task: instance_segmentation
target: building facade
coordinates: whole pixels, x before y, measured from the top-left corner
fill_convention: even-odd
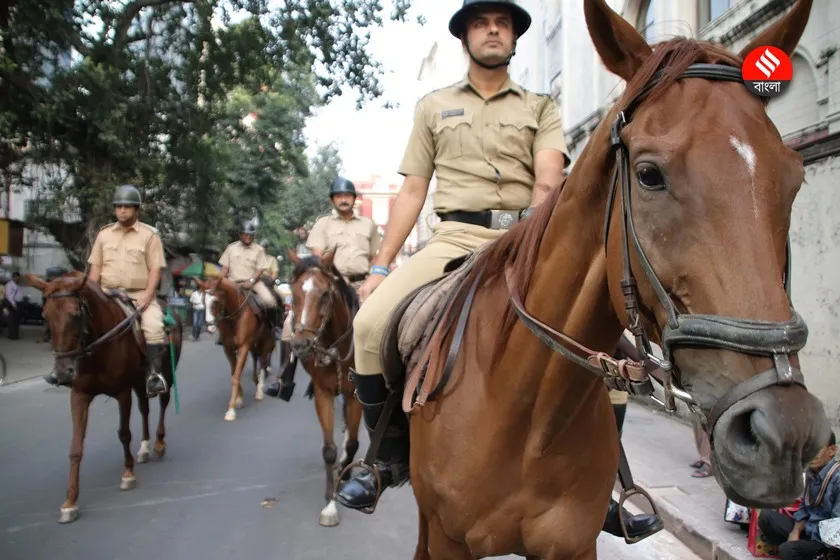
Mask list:
[[[795,74],[787,92],[769,103],[768,113],[786,143],[802,153],[806,166],[806,180],[794,205],[791,233],[793,252],[793,302],[810,327],[808,345],[800,355],[809,389],[821,398],[836,427],[840,425],[840,402],[834,358],[840,353],[840,290],[836,281],[840,268],[840,193],[836,186],[840,164],[840,57],[836,54],[840,40],[840,1],[814,0],[809,22],[792,59]],[[511,66],[511,76],[526,88],[553,95],[560,109],[573,164],[605,112],[622,94],[624,83],[606,70],[590,42],[581,0],[519,0],[534,18],[533,27],[521,40]],[[795,0],[608,0],[609,5],[637,28],[652,43],[679,35],[718,42],[737,52],[790,9]]]

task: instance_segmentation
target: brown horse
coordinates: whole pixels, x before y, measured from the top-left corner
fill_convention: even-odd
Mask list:
[[[650,47],[636,30],[602,0],[584,0],[589,35],[606,67],[628,83],[622,96],[595,131],[563,187],[526,219],[478,255],[432,345],[437,350],[416,402],[407,386],[411,445],[410,474],[421,516],[416,559],[462,559],[514,554],[551,560],[596,558],[596,540],[604,522],[617,471],[619,443],[603,376],[616,386],[634,387],[644,370],[609,360],[624,327],[630,328],[645,356],[651,340],[663,347],[666,394],[687,401],[702,420],[713,445],[717,480],[729,497],[745,506],[776,507],[791,503],[801,492],[804,466],[828,440],[829,428],[821,403],[805,389],[796,354],[804,345],[807,331],[785,291],[786,245],[792,204],[805,175],[801,156],[786,146],[766,113],[765,103],[742,84],[740,68],[744,55],[758,45],[772,45],[792,54],[808,20],[811,0],[803,0],[737,55],[707,42],[679,38]],[[433,392],[452,340],[462,343],[447,386]],[[464,334],[456,338],[458,318],[466,318]]]
[[[337,451],[334,439],[334,413],[335,397],[340,393],[343,397],[343,412],[345,427],[343,449],[338,468],[341,473],[353,460],[359,445],[358,438],[362,409],[354,394],[355,387],[348,374],[354,360],[352,321],[359,304],[356,294],[333,265],[334,250],[329,250],[320,257],[300,258],[290,250],[289,257],[295,265],[292,280],[293,304],[293,335],[291,346],[312,379],[311,391],[314,395],[315,406],[323,434],[322,456],[326,472],[325,506],[320,515],[320,524],[324,526],[337,526],[340,521],[337,505],[334,499]]]
[[[225,354],[230,364],[232,389],[228,407],[224,419],[233,422],[236,418],[236,409],[243,407],[243,392],[241,384],[241,377],[250,352],[253,357],[253,380],[256,385],[255,400],[259,401],[263,399],[263,389],[271,354],[276,346],[268,319],[259,318],[253,308],[254,302],[248,301],[255,297],[246,289],[225,278],[216,278],[208,280],[197,280],[199,286],[204,290],[212,293],[215,299],[213,312],[223,345]]]
[[[84,274],[74,270],[48,283],[33,275],[26,276],[30,285],[42,291],[44,296],[43,315],[49,326],[55,362],[52,381],[59,385],[70,386],[73,433],[70,451],[70,476],[66,500],[61,507],[59,523],[71,523],[78,518],[79,473],[90,404],[97,395],[103,394],[114,398],[118,401],[120,418],[118,436],[124,450],[124,466],[120,490],[132,490],[136,485],[133,457],[129,448],[131,440],[130,421],[133,389],[136,394],[142,418],[142,440],[137,456],[138,464],[149,460],[149,401],[144,387],[147,369],[145,352],[132,334],[132,328],[137,316],[127,317],[122,307]],[[171,394],[160,394],[160,413],[153,452],[161,458],[166,451],[164,418]],[[176,327],[169,334],[169,341],[174,347],[176,365],[180,357],[183,325],[175,314]],[[165,359],[163,375],[168,385],[172,388],[173,374],[170,359]]]

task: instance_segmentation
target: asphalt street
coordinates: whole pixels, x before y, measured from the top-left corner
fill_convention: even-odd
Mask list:
[[[299,371],[295,396],[290,403],[272,399],[254,402],[255,387],[249,375],[244,385],[246,400],[235,422],[223,421],[230,389],[228,366],[221,349],[208,337],[197,343],[186,340],[178,375],[181,412],[176,415],[173,401],[167,413],[167,456],[136,466],[137,487],[130,491],[119,491],[123,457],[117,435],[117,402],[98,396],[91,409],[80,478],[79,519],[69,526],[56,523],[66,490],[70,435],[69,390],[50,387],[38,379],[0,387],[0,558],[4,560],[77,559],[109,560],[270,558],[299,560],[333,558],[351,560],[412,559],[417,533],[416,508],[410,486],[387,491],[373,516],[341,509],[341,525],[329,529],[318,524],[324,487],[320,430],[312,402],[302,397],[309,377]],[[670,534],[663,532],[633,546],[620,539],[603,534],[599,541],[599,558],[661,560],[697,558]],[[139,412],[132,411],[132,450],[136,453],[140,443]],[[152,431],[157,420],[158,404],[152,402]],[[340,445],[342,425],[338,422],[335,439]],[[367,435],[363,435],[359,458],[367,446]]]

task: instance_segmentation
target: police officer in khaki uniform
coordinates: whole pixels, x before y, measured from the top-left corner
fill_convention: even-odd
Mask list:
[[[263,305],[271,309],[277,308],[277,301],[271,290],[259,280],[263,275],[267,275],[271,268],[270,257],[261,245],[254,243],[254,237],[256,233],[256,227],[249,221],[244,224],[238,241],[231,243],[225,250],[218,261],[222,268],[221,275],[236,283],[243,284],[255,292]]]
[[[139,209],[142,202],[140,192],[133,185],[124,185],[117,188],[113,201],[117,221],[102,228],[97,236],[88,262],[90,266],[89,278],[106,289],[123,289],[134,302],[137,309],[141,311],[140,322],[147,348],[151,370],[147,375],[146,389],[148,396],[154,397],[169,390],[163,375],[163,361],[166,350],[162,310],[156,297],[156,290],[161,277],[161,270],[166,266],[161,239],[153,227],[139,221]]]
[[[399,172],[406,177],[392,210],[385,238],[371,269],[371,274],[359,291],[363,303],[354,321],[355,365],[354,377],[357,398],[363,404],[365,424],[372,435],[388,395],[379,356],[382,339],[390,311],[412,290],[441,275],[446,263],[500,237],[506,229],[527,216],[529,209],[541,203],[563,180],[563,170],[570,162],[557,107],[552,98],[528,92],[510,80],[507,67],[515,52],[516,42],[532,24],[529,14],[512,0],[465,0],[461,9],[454,14],[449,23],[450,33],[461,41],[470,61],[467,78],[455,85],[427,94],[417,105],[414,125]],[[408,424],[405,414],[392,414],[373,467],[377,470],[383,488],[400,485],[408,477]],[[427,246],[389,274],[388,268],[409,234],[423,206],[433,172],[438,179],[433,205],[441,220]],[[351,509],[371,508],[378,500],[376,475],[364,470],[339,487],[337,500]],[[611,516],[618,518],[618,507],[611,509]],[[614,524],[606,523],[605,529],[614,530]]]
[[[337,269],[354,288],[358,289],[367,276],[371,263],[379,248],[381,237],[375,224],[370,218],[356,215],[354,207],[357,196],[355,185],[345,177],[337,177],[330,186],[329,195],[334,208],[331,214],[319,218],[315,223],[308,237],[306,244],[313,254],[320,257],[327,249],[335,248],[334,264]],[[264,391],[268,396],[280,396],[283,400],[290,401],[297,359],[291,352],[290,346],[292,317],[290,312],[285,319],[281,337],[281,344],[284,354],[291,357],[278,380],[271,383]]]

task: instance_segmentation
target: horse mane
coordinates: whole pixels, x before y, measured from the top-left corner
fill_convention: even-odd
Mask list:
[[[73,270],[58,277],[48,283],[43,293],[45,297],[56,292],[60,289],[69,290],[79,289],[79,293],[81,296],[83,291],[79,285],[79,280],[85,277],[85,283],[83,287],[88,289],[98,303],[106,304],[111,301],[102,289],[100,285],[86,277],[82,271]]]
[[[347,308],[350,312],[350,317],[353,318],[360,305],[357,294],[353,288],[347,284],[343,276],[333,264],[330,268],[325,267],[321,260],[318,256],[313,255],[300,258],[292,273],[292,283],[294,283],[307,271],[312,268],[316,268],[331,275],[337,284],[338,290],[342,297]]]
[[[520,300],[524,302],[537,261],[542,241],[549,222],[565,185],[574,173],[573,169],[562,185],[554,190],[545,201],[538,206],[527,220],[520,222],[478,254],[472,267],[456,290],[452,303],[444,315],[441,328],[434,334],[429,344],[434,346],[434,355],[441,357],[443,345],[450,339],[470,287],[477,281],[481,282],[480,287],[489,287],[500,281],[504,281],[505,270],[510,268],[512,275],[511,287]],[[740,68],[743,59],[714,43],[680,37],[652,45],[653,52],[627,85],[621,98],[608,114],[613,115],[619,108],[623,108],[646,87],[655,74],[660,73],[656,84],[649,92],[644,102],[654,101],[679,79],[680,75],[691,65],[697,63],[713,63]],[[508,297],[497,304],[503,306],[501,323],[496,336],[497,341],[507,339],[518,319]],[[496,343],[494,348],[492,362],[497,365],[505,345]],[[597,127],[610,126],[611,120],[605,116]]]

